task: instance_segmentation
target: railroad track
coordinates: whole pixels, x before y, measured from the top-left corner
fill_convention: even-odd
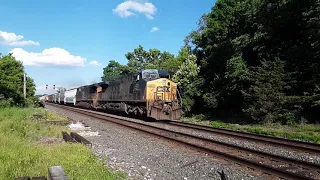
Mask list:
[[[232,130],[220,128],[216,128],[202,125],[198,125],[190,123],[175,121],[169,121],[165,123],[170,125],[179,127],[190,128],[201,131],[211,133],[227,136],[232,137],[249,140],[257,142],[263,143],[280,146],[283,147],[287,147],[291,149],[294,149],[306,152],[319,153],[320,156],[320,144],[311,143],[307,142],[300,141],[288,139],[277,137],[273,137],[264,135],[260,135],[251,133]]]
[[[62,108],[84,115],[102,120],[104,120],[144,132],[189,146],[213,155],[225,158],[245,165],[248,167],[261,171],[274,178],[277,177],[288,179],[320,179],[320,165],[312,163],[267,153],[233,145],[189,134],[174,131],[146,124],[140,122],[132,121],[115,116],[82,109],[65,106]]]

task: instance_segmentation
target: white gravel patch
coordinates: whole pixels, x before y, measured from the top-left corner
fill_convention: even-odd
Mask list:
[[[100,136],[99,132],[97,131],[93,132],[92,130],[91,132],[91,127],[87,126],[81,122],[77,121],[79,122],[73,123],[73,122],[70,124],[68,126],[71,131],[76,132],[80,135],[84,137],[99,136]]]
[[[233,179],[237,180],[242,179],[267,179],[261,174],[232,162],[228,162],[217,157],[209,156],[203,153],[199,153],[193,150],[173,144],[161,138],[157,138],[145,133],[140,132],[124,127],[112,123],[100,121],[90,117],[84,116],[62,109],[47,105],[46,108],[54,111],[61,115],[67,116],[73,120],[80,121],[89,126],[92,132],[98,132],[100,136],[90,136],[86,138],[92,143],[92,149],[100,159],[104,161],[106,166],[112,169],[126,172],[130,179],[166,179],[185,179],[189,180],[194,179],[220,179],[219,172],[223,171],[227,175],[229,180]]]

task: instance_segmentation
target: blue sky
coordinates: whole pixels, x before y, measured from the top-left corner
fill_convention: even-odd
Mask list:
[[[140,44],[146,49],[155,48],[168,51],[176,55],[183,44],[183,40],[192,30],[197,28],[197,22],[202,14],[209,12],[215,1],[209,0],[194,1],[176,0],[172,1],[166,0],[114,0],[110,1],[102,0],[85,1],[81,0],[57,0],[53,1],[33,0],[12,0],[1,2],[0,11],[3,15],[0,19],[0,53],[5,54],[12,52],[15,57],[24,63],[27,74],[34,79],[37,87],[37,93],[51,93],[55,90],[45,90],[45,84],[61,86],[68,88],[101,81],[103,68],[111,60],[115,60],[123,64],[127,63],[125,53],[130,52]]]

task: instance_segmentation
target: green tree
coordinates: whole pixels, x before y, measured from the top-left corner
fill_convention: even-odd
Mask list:
[[[118,78],[122,75],[127,74],[134,71],[134,69],[129,67],[126,65],[122,65],[114,60],[111,60],[105,68],[103,68],[103,76],[101,77],[102,81],[109,81],[114,80]]]
[[[203,100],[206,107],[212,109],[205,109],[212,112],[216,115],[229,116],[233,115],[237,116],[241,115],[244,101],[241,91],[249,87],[248,80],[248,66],[255,64],[256,59],[253,45],[257,36],[257,25],[254,24],[255,20],[255,14],[257,13],[258,1],[252,0],[243,1],[231,0],[218,0],[213,8],[211,12],[202,16],[198,24],[200,29],[194,31],[186,38],[186,43],[193,48],[193,52],[197,55],[198,63],[200,66],[199,78],[203,79],[203,84],[199,89],[203,89]]]
[[[129,52],[125,55],[128,61],[127,66],[134,70],[139,71],[143,69],[161,69],[169,71],[173,75],[178,69],[181,64],[181,62],[174,57],[174,55],[166,51],[162,52],[159,50],[154,48],[147,51],[140,45],[131,52]]]
[[[197,60],[195,55],[191,54],[189,54],[186,50],[186,48],[182,48],[179,54],[176,59],[177,59],[182,62],[183,62],[179,67],[179,68],[173,76],[173,80],[176,82],[178,86],[181,91],[182,99],[182,105],[184,112],[188,114],[193,106],[195,102],[194,101],[194,97],[199,95],[196,81],[198,81],[197,76],[198,76],[199,68],[196,62]]]
[[[138,47],[133,50],[133,52],[129,52],[124,56],[126,57],[128,61],[127,65],[132,68],[136,70],[137,71],[139,71],[151,65],[152,65],[148,58],[149,58],[149,56],[148,52],[144,50],[144,49],[140,44]],[[155,51],[154,53],[156,53]]]
[[[167,52],[162,53],[163,61],[160,65],[160,68],[168,71],[172,74],[175,74],[180,68],[183,62],[187,60],[188,59],[191,52],[189,48],[185,46],[182,46],[177,56],[175,57],[171,54]]]
[[[26,103],[23,96],[23,79],[25,71],[22,62],[18,61],[10,54],[9,54],[5,56],[0,56],[0,99],[2,99],[2,102],[7,102],[4,104],[9,105],[23,105]],[[35,85],[33,79],[27,76],[26,79],[27,92],[26,97],[30,99],[32,99],[35,93]]]
[[[257,123],[271,123],[279,119],[285,99],[284,89],[285,85],[284,79],[285,77],[284,66],[283,62],[278,59],[274,61],[262,61],[262,66],[256,67],[258,68],[253,68],[251,75],[252,84],[247,92],[243,92],[246,98],[247,106],[244,112],[248,113],[251,118]]]
[[[318,30],[320,26],[319,0],[294,1],[296,0],[272,1],[250,0],[218,0],[209,13],[203,15],[198,22],[199,27],[197,31],[192,31],[185,41],[197,57],[197,62],[200,67],[198,77],[204,81],[200,87],[203,101],[214,115],[221,115],[225,117],[238,116],[243,116],[242,112],[244,108],[247,116],[257,122],[270,122],[279,120],[277,113],[282,117],[286,116],[298,119],[304,117],[310,117],[320,108],[316,105],[318,94],[317,87],[319,87],[320,77],[319,73],[320,67],[319,56],[320,52],[319,43],[320,35]],[[269,91],[275,94],[282,94],[284,101],[274,103],[268,107],[264,115],[258,117],[257,110],[263,103],[262,97]],[[262,70],[268,67],[273,67],[274,59],[281,59],[283,70],[281,82],[276,76],[268,76],[268,72]],[[273,92],[264,84],[254,76],[269,77],[274,86],[284,83],[280,90],[276,88]],[[241,92],[251,92],[249,97],[254,97],[260,102],[250,101]],[[278,106],[274,114],[270,114],[273,105]]]

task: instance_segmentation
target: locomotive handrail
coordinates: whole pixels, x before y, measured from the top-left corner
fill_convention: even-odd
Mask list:
[[[179,88],[181,87],[177,86],[177,91],[180,98],[180,102],[181,108],[182,110],[182,97],[179,90]]]

